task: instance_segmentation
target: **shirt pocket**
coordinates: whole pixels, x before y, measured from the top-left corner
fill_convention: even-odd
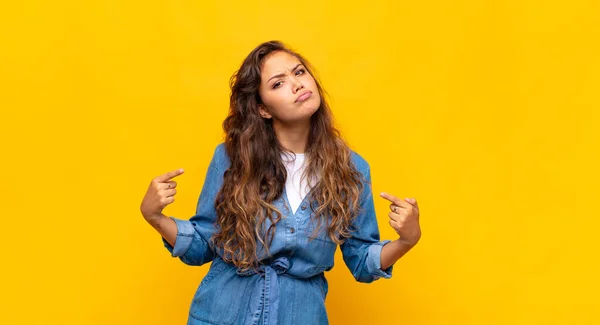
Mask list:
[[[308,270],[310,274],[307,275],[315,275],[332,268],[334,261],[334,255],[338,245],[328,237],[327,231],[322,225],[318,232],[316,230],[317,223],[311,220],[307,220],[304,225],[303,230],[303,235],[301,239],[303,246],[310,258],[309,259],[312,265],[309,266]]]

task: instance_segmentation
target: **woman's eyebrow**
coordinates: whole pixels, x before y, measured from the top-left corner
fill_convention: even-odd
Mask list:
[[[271,79],[276,78],[282,77],[286,74],[284,73],[280,73],[282,74],[278,74],[271,77],[267,82],[269,82]],[[300,63],[296,65],[291,71],[293,72],[299,67],[303,65],[304,64]]]

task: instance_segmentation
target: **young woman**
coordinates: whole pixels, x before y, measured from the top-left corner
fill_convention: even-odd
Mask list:
[[[391,278],[394,263],[418,242],[421,235],[417,202],[413,198],[401,199],[385,193],[380,195],[391,202],[390,223],[400,237],[394,241],[380,240],[373,200],[369,165],[361,156],[349,149],[334,126],[331,112],[323,96],[324,90],[314,77],[306,60],[276,40],[259,45],[249,54],[231,80],[230,112],[224,122],[225,142],[216,146],[197,205],[196,214],[187,221],[162,215],[163,208],[174,201],[176,183],[173,178],[183,173],[181,169],[153,178],[141,205],[141,211],[146,220],[162,235],[164,245],[173,256],[190,265],[200,265],[212,261],[209,271],[200,284],[191,303],[188,324],[329,324],[324,304],[328,289],[324,273],[333,267],[335,250],[339,244],[345,263],[357,281],[369,283],[379,278]]]

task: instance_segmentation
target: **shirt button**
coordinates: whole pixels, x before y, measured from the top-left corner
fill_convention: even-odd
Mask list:
[[[295,228],[292,227],[289,229],[290,233],[294,234],[293,233],[295,232]]]
[[[302,210],[306,210],[307,206],[306,208],[306,205],[302,205],[301,208]]]

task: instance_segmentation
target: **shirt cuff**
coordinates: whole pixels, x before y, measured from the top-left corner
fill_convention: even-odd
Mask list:
[[[384,240],[377,243],[372,244],[369,248],[368,254],[367,265],[367,269],[369,273],[374,277],[374,280],[381,278],[391,278],[392,275],[393,265],[392,265],[385,270],[381,270],[381,251],[383,246],[392,240]]]
[[[169,217],[176,222],[177,230],[177,235],[174,247],[169,244],[163,237],[162,240],[164,245],[171,254],[172,257],[178,257],[184,255],[187,251],[191,245],[194,237],[195,232],[194,228],[189,220],[183,220],[172,217]]]

